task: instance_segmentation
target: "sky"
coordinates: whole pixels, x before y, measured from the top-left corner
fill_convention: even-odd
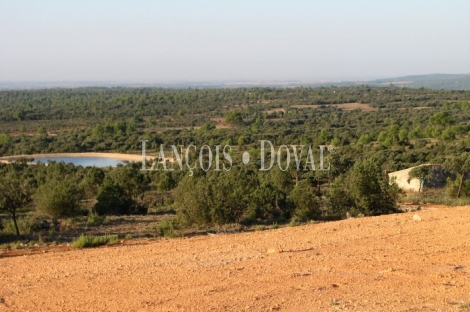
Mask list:
[[[0,0],[0,81],[11,82],[104,81],[142,83],[199,82],[210,81],[276,81],[299,80],[346,80],[387,78],[407,75],[441,73],[456,74],[470,74],[470,1],[466,0],[327,0],[220,0],[216,1],[208,0],[67,0]]]

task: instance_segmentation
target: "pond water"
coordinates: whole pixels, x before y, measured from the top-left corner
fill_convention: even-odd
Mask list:
[[[41,162],[42,163],[46,163],[49,161],[61,162],[70,163],[74,164],[75,166],[92,167],[115,167],[119,164],[124,164],[125,161],[109,158],[99,157],[44,157],[35,157],[33,163]]]

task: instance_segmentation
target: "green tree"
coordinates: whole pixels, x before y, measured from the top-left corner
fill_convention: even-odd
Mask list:
[[[349,211],[355,214],[360,213],[367,215],[374,215],[395,212],[397,208],[396,202],[400,192],[396,183],[389,183],[388,179],[382,173],[380,168],[376,162],[371,160],[363,160],[355,163],[345,177],[341,176],[337,178],[331,186],[328,196],[333,211],[343,213]]]
[[[289,195],[289,199],[294,206],[292,217],[297,219],[300,221],[306,221],[314,219],[321,215],[320,205],[319,201],[315,195],[315,191],[306,181],[302,181],[295,187]]]
[[[349,192],[345,176],[342,174],[336,178],[330,186],[327,194],[328,202],[328,213],[332,215],[344,216],[346,213],[351,211],[355,205],[353,199],[349,194]]]
[[[429,121],[432,125],[447,126],[453,124],[453,121],[451,116],[448,112],[444,112],[442,111],[432,115],[429,120]]]
[[[407,143],[408,137],[408,132],[404,129],[400,129],[399,134],[398,132],[398,136],[399,142],[405,143],[406,141]]]
[[[43,135],[47,135],[47,133],[46,129],[42,126],[40,126],[37,131],[37,135],[38,134],[42,136]]]
[[[249,210],[247,216],[247,220],[252,221],[270,221],[282,219],[288,219],[290,216],[286,200],[286,194],[275,186],[273,182],[269,181],[264,182],[252,192],[251,197]]]
[[[194,224],[210,224],[212,220],[210,213],[210,201],[209,203],[210,195],[209,184],[207,181],[205,176],[199,177],[195,171],[195,176],[185,176],[180,182],[175,190],[175,203],[178,209],[179,218],[185,223],[189,225]]]
[[[26,115],[25,111],[21,109],[17,109],[14,114],[13,117],[19,121],[21,121],[25,119]]]
[[[237,141],[240,148],[244,146],[247,142],[247,138],[245,136],[241,136],[237,139],[239,140]]]
[[[216,224],[233,223],[241,221],[247,210],[250,202],[250,194],[255,186],[253,181],[248,173],[237,168],[234,168],[227,172],[216,173],[212,172],[209,174],[207,182],[209,183],[211,196],[209,200],[210,202],[210,211],[212,222]]]
[[[225,122],[233,125],[241,125],[243,122],[243,117],[241,112],[239,111],[234,111],[230,112],[225,115]]]
[[[10,145],[12,141],[12,140],[11,136],[5,133],[1,133],[3,134],[0,134],[0,145]]]
[[[97,198],[96,197],[97,202],[94,206],[94,211],[100,215],[117,215],[130,214],[136,211],[137,207],[136,203],[129,195],[124,188],[109,178],[105,178],[105,180],[101,186],[98,193]]]
[[[56,179],[48,181],[44,184],[40,186],[34,196],[38,210],[46,213],[55,218],[69,217],[77,213],[80,207],[80,202],[83,197],[83,191],[78,187],[76,182],[71,179],[54,180]]]
[[[245,215],[251,202],[250,195],[256,183],[248,173],[234,167],[232,170],[225,172],[209,172],[205,174],[197,173],[192,177],[188,176],[184,177],[175,190],[175,203],[177,207],[179,216],[184,223],[189,224],[221,224],[239,222]]]
[[[369,134],[362,134],[358,140],[358,144],[364,144],[362,145],[370,143],[372,140],[372,139]]]
[[[159,178],[157,187],[158,191],[162,192],[163,191],[169,191],[176,187],[177,186],[177,182],[171,172],[166,171],[159,175]]]
[[[470,171],[470,155],[467,151],[458,156],[447,158],[443,165],[444,169],[456,175],[460,180],[458,189],[457,194],[457,198],[460,198],[462,187],[465,177]]]
[[[148,186],[151,181],[149,175],[144,174],[140,171],[140,167],[135,163],[131,163],[124,166],[120,166],[116,168],[109,172],[108,176],[125,191],[128,197],[138,200],[142,198]]]
[[[210,132],[212,130],[216,129],[216,124],[212,122],[207,122],[203,124],[200,129],[201,132]]]
[[[12,217],[16,232],[16,236],[20,236],[20,234],[17,222],[17,209],[22,207],[28,203],[31,200],[29,191],[25,186],[20,183],[19,177],[11,173],[4,175],[0,181],[0,211],[6,211]]]
[[[418,192],[422,192],[422,186],[424,182],[425,179],[429,176],[432,171],[432,167],[427,165],[422,165],[424,166],[419,166],[414,168],[409,172],[408,177],[408,183],[412,180],[410,179],[416,178],[420,180],[420,186]]]
[[[331,135],[326,129],[322,129],[319,134],[317,138],[319,144],[325,144],[331,139]]]
[[[80,186],[84,191],[86,198],[94,198],[97,194],[98,190],[100,186],[103,182],[105,175],[103,169],[95,167],[87,167],[83,170],[85,170],[85,174],[83,178],[80,183]]]

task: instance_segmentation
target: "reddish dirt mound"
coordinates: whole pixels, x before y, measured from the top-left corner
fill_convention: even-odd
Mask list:
[[[236,234],[223,234],[180,239],[145,241],[86,250],[66,250],[14,257],[0,258],[0,311],[298,311],[330,311],[341,310],[364,311],[457,311],[466,307],[470,301],[470,208],[429,208],[417,212],[421,221],[411,213],[348,220],[267,231]]]

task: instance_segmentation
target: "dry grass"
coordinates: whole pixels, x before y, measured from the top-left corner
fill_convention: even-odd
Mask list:
[[[234,126],[229,124],[226,124],[225,122],[225,118],[223,117],[211,117],[210,120],[216,123],[216,129],[227,129],[234,128]]]
[[[272,108],[274,109],[265,110],[264,112],[268,114],[271,114],[277,112],[281,112],[285,113],[285,109],[283,108]]]

